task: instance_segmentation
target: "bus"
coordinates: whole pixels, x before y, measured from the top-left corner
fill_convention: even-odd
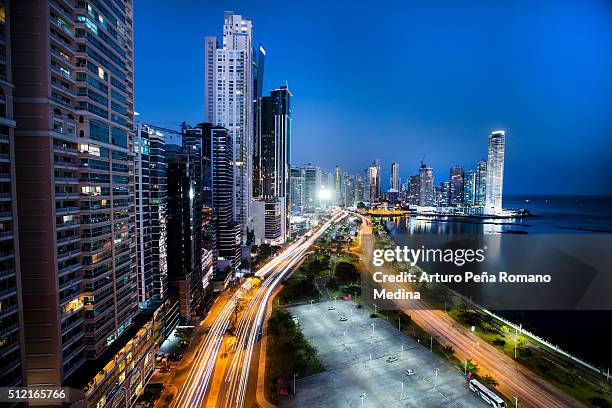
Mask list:
[[[506,408],[506,404],[504,400],[483,385],[478,381],[474,379],[469,381],[469,387],[472,391],[478,395],[486,402],[493,407],[498,408]]]

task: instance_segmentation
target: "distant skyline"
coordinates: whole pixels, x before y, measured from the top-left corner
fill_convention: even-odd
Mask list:
[[[417,172],[420,159],[433,168],[436,184],[447,179],[450,166],[461,165],[467,169],[486,156],[487,137],[494,128],[507,130],[504,193],[579,194],[612,194],[611,168],[612,150],[612,49],[612,3],[604,1],[570,2],[556,1],[497,3],[483,1],[422,3],[416,2],[352,2],[308,2],[184,1],[170,8],[166,2],[135,0],[135,106],[144,122],[175,128],[183,121],[193,124],[203,121],[203,44],[205,35],[221,36],[224,10],[231,10],[253,20],[255,40],[267,49],[264,92],[287,82],[293,94],[292,163],[299,164],[311,162],[331,171],[337,163],[343,170],[359,174],[375,159],[381,159],[383,187],[388,184],[391,162],[400,162],[402,180]]]

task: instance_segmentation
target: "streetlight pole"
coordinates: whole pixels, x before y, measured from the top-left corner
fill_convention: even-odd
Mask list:
[[[312,311],[313,307],[313,301],[315,300],[310,300],[310,308]]]
[[[514,395],[515,404],[515,408],[518,408],[519,404],[518,402],[518,398],[515,396]]]
[[[434,388],[438,387],[437,386],[437,381],[439,368],[436,368],[435,371],[435,377]]]
[[[398,320],[398,331],[401,332],[401,317],[399,317]]]
[[[433,352],[433,337],[434,336],[430,335],[430,352]]]
[[[295,396],[296,392],[296,379],[297,373],[294,373],[293,376],[293,393]]]
[[[364,394],[363,392],[360,396],[361,400],[361,405],[363,408],[364,404],[364,400],[366,396],[365,392]]]
[[[372,330],[372,338],[374,335],[374,330],[375,324],[373,323],[371,324]]]

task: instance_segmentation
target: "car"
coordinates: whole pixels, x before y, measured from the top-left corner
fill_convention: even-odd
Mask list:
[[[333,306],[328,306],[327,310],[331,310],[329,311],[334,310],[335,310],[335,307]]]
[[[339,321],[346,321],[349,319],[345,316],[340,316],[339,319]]]
[[[410,369],[404,371],[405,375],[410,376],[412,376],[416,374],[414,370]]]
[[[386,362],[391,363],[399,360],[398,359],[396,356],[389,356],[386,360]]]

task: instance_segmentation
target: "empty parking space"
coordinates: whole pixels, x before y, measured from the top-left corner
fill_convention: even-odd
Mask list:
[[[318,356],[326,368],[325,372],[296,381],[297,394],[283,400],[281,406],[318,407],[362,407],[374,407],[483,407],[488,406],[470,391],[462,373],[418,343],[401,333],[386,321],[371,317],[367,309],[357,309],[355,303],[338,300],[289,308],[290,313],[297,318],[304,334],[318,351]],[[407,375],[405,370],[414,370],[414,375]],[[292,392],[292,382],[289,388]]]

